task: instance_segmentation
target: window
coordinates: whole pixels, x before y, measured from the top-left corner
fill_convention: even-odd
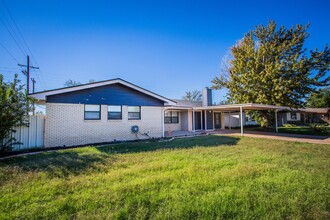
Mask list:
[[[297,118],[297,112],[291,112],[291,118],[292,120],[296,120]]]
[[[122,107],[120,106],[109,105],[108,108],[108,119],[113,120],[118,120],[122,119]]]
[[[84,119],[87,120],[100,120],[101,118],[100,109],[100,105],[85,105],[84,110]]]
[[[177,111],[167,111],[169,112],[165,112],[165,116],[164,120],[165,124],[178,123],[179,123],[179,112]]]
[[[137,120],[141,119],[141,107],[139,106],[128,106],[128,119],[131,120]]]

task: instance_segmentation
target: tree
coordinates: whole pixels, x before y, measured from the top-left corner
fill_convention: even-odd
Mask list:
[[[330,76],[326,77],[326,73],[329,71],[330,55],[330,51],[327,44],[323,51],[313,50],[308,53],[306,48],[304,48],[304,42],[310,36],[307,32],[309,26],[297,25],[288,29],[283,26],[277,28],[276,22],[270,20],[267,26],[259,25],[253,30],[249,32],[235,45],[230,50],[232,58],[229,62],[229,66],[226,71],[222,72],[219,77],[215,77],[212,82],[213,84],[212,88],[216,89],[227,88],[228,92],[229,101],[233,103],[254,103],[276,105],[283,105],[295,108],[303,106],[308,94],[315,92],[317,88],[329,85],[330,80]],[[264,126],[268,126],[271,121],[271,116],[270,112],[261,111],[254,114],[257,120]]]
[[[66,87],[69,87],[81,85],[82,84],[78,81],[75,81],[70,79],[68,80],[64,83],[65,88]]]
[[[17,74],[15,76],[13,82],[9,83],[4,82],[3,74],[0,74],[0,136],[0,153],[11,150],[11,145],[17,143],[16,139],[11,137],[11,133],[14,132],[13,128],[19,126],[28,124],[27,117],[28,113],[31,109],[32,99],[27,96],[27,93],[23,86],[24,85],[20,85],[20,81]]]
[[[200,91],[196,90],[192,91],[190,91],[186,92],[185,96],[181,97],[185,100],[192,101],[201,101],[202,99],[202,95]]]
[[[330,108],[330,87],[327,87],[323,89],[320,89],[316,92],[314,92],[308,97],[306,102],[308,107],[319,108]]]

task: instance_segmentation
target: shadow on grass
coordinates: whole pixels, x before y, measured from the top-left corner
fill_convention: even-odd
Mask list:
[[[167,141],[161,142],[154,140],[147,141],[143,142],[131,142],[116,144],[98,148],[99,151],[109,154],[118,153],[135,153],[153,151],[167,149],[184,149],[196,147],[214,147],[222,145],[236,145],[239,139],[240,138],[225,136],[209,135],[207,136],[203,136],[188,138],[178,138],[172,141]]]
[[[103,170],[106,166],[110,166],[115,161],[115,157],[103,154],[95,153],[82,153],[75,150],[71,150],[67,151],[66,150],[62,151],[59,151],[26,156],[8,159],[0,162],[0,167],[7,166],[14,166],[19,168],[25,171],[40,171],[44,172],[48,175],[54,177],[67,177],[73,175],[79,175],[86,172],[92,171]]]
[[[214,147],[222,145],[235,145],[239,139],[234,137],[220,136],[211,135],[207,136],[188,138],[182,138],[171,141],[159,142],[158,140],[154,140],[137,142],[128,142],[116,144],[112,144],[107,146],[101,147],[92,148],[78,148],[67,150],[63,150],[19,157],[12,158],[0,161],[0,169],[7,166],[16,167],[24,171],[31,171],[44,172],[51,177],[59,177],[63,178],[74,175],[78,175],[91,172],[99,172],[109,168],[116,160],[116,154],[121,153],[131,153],[146,152],[167,149],[186,149],[196,147]]]

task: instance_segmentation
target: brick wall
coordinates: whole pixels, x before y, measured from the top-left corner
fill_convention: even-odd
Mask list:
[[[128,120],[127,106],[122,106],[122,120],[107,120],[107,105],[101,105],[101,120],[84,120],[84,104],[64,104],[46,103],[46,112],[47,113],[45,127],[45,147],[64,146],[62,145],[70,146],[94,143],[108,142],[116,140],[133,140],[137,139],[135,135],[131,133],[131,126],[138,125],[141,133],[148,132],[149,136],[154,137],[162,137],[162,111],[163,107],[149,107],[141,106],[141,120]],[[149,138],[143,135],[137,135],[141,139]]]

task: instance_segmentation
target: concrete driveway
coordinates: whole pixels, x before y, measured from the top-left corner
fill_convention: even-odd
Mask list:
[[[278,133],[264,132],[250,131],[246,131],[245,133],[244,131],[244,136],[248,137],[263,138],[289,141],[302,142],[320,144],[330,144],[330,137],[326,136],[318,136],[308,135],[292,134]],[[210,132],[207,133],[214,134],[225,135],[236,136],[240,136],[240,130],[220,130],[216,131]]]

